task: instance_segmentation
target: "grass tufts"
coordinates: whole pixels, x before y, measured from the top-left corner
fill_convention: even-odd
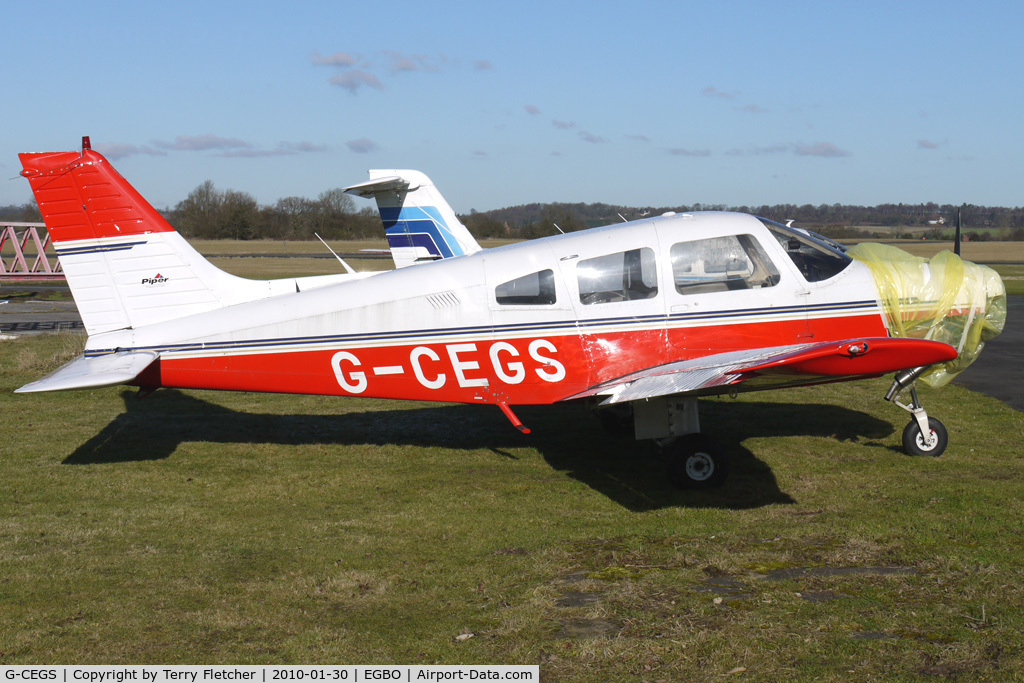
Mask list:
[[[927,408],[950,427],[950,447],[940,459],[907,457],[898,445],[906,415],[880,399],[889,383],[883,380],[711,399],[703,403],[702,424],[733,454],[733,476],[721,490],[678,492],[665,483],[659,459],[644,445],[603,435],[597,421],[576,406],[529,407],[518,412],[534,434],[519,435],[496,409],[371,400],[162,390],[141,401],[123,387],[71,393],[14,395],[10,392],[78,353],[81,338],[20,338],[0,345],[0,665],[39,663],[539,663],[545,680],[1018,680],[1024,676],[1024,555],[1017,541],[1024,530],[1024,414],[958,386],[921,393]]]

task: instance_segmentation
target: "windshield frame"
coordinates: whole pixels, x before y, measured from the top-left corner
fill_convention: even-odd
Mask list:
[[[848,269],[854,260],[846,253],[846,248],[831,240],[810,231],[791,227],[763,217],[756,217],[768,229],[807,282],[820,282],[833,278]],[[793,241],[797,243],[797,247],[793,249]]]

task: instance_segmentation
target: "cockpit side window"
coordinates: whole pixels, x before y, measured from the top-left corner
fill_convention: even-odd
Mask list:
[[[585,305],[654,298],[658,291],[654,250],[645,247],[628,251],[615,253],[580,261],[577,266],[577,276],[581,303]]]
[[[761,222],[768,228],[800,271],[807,282],[817,282],[829,279],[843,271],[853,260],[839,248],[819,239],[812,233],[787,227],[761,217]]]
[[[556,303],[556,291],[553,270],[547,269],[520,277],[498,285],[495,290],[496,303],[503,305],[548,305]]]
[[[755,238],[750,235],[733,235],[676,243],[670,248],[670,256],[676,290],[682,294],[701,294],[742,289],[752,289],[775,286],[779,282],[780,274]]]

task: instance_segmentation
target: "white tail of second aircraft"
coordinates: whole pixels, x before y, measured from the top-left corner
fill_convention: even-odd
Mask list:
[[[362,197],[375,198],[396,267],[400,268],[415,264],[475,253],[481,248],[427,176],[416,170],[369,170],[370,181],[345,188],[346,192]]]

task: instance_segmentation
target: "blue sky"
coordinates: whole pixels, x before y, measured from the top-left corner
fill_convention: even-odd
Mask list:
[[[603,202],[634,206],[932,202],[1021,206],[1024,147],[1023,5],[1015,2],[773,2],[403,2],[179,2],[5,2],[0,24],[4,102],[0,119],[0,205],[23,203],[31,197],[27,182],[19,177],[18,152],[76,149],[83,134],[157,207],[173,206],[207,178],[221,188],[250,192],[262,204],[364,181],[368,168],[414,168],[429,174],[457,211],[486,210],[530,202]]]

